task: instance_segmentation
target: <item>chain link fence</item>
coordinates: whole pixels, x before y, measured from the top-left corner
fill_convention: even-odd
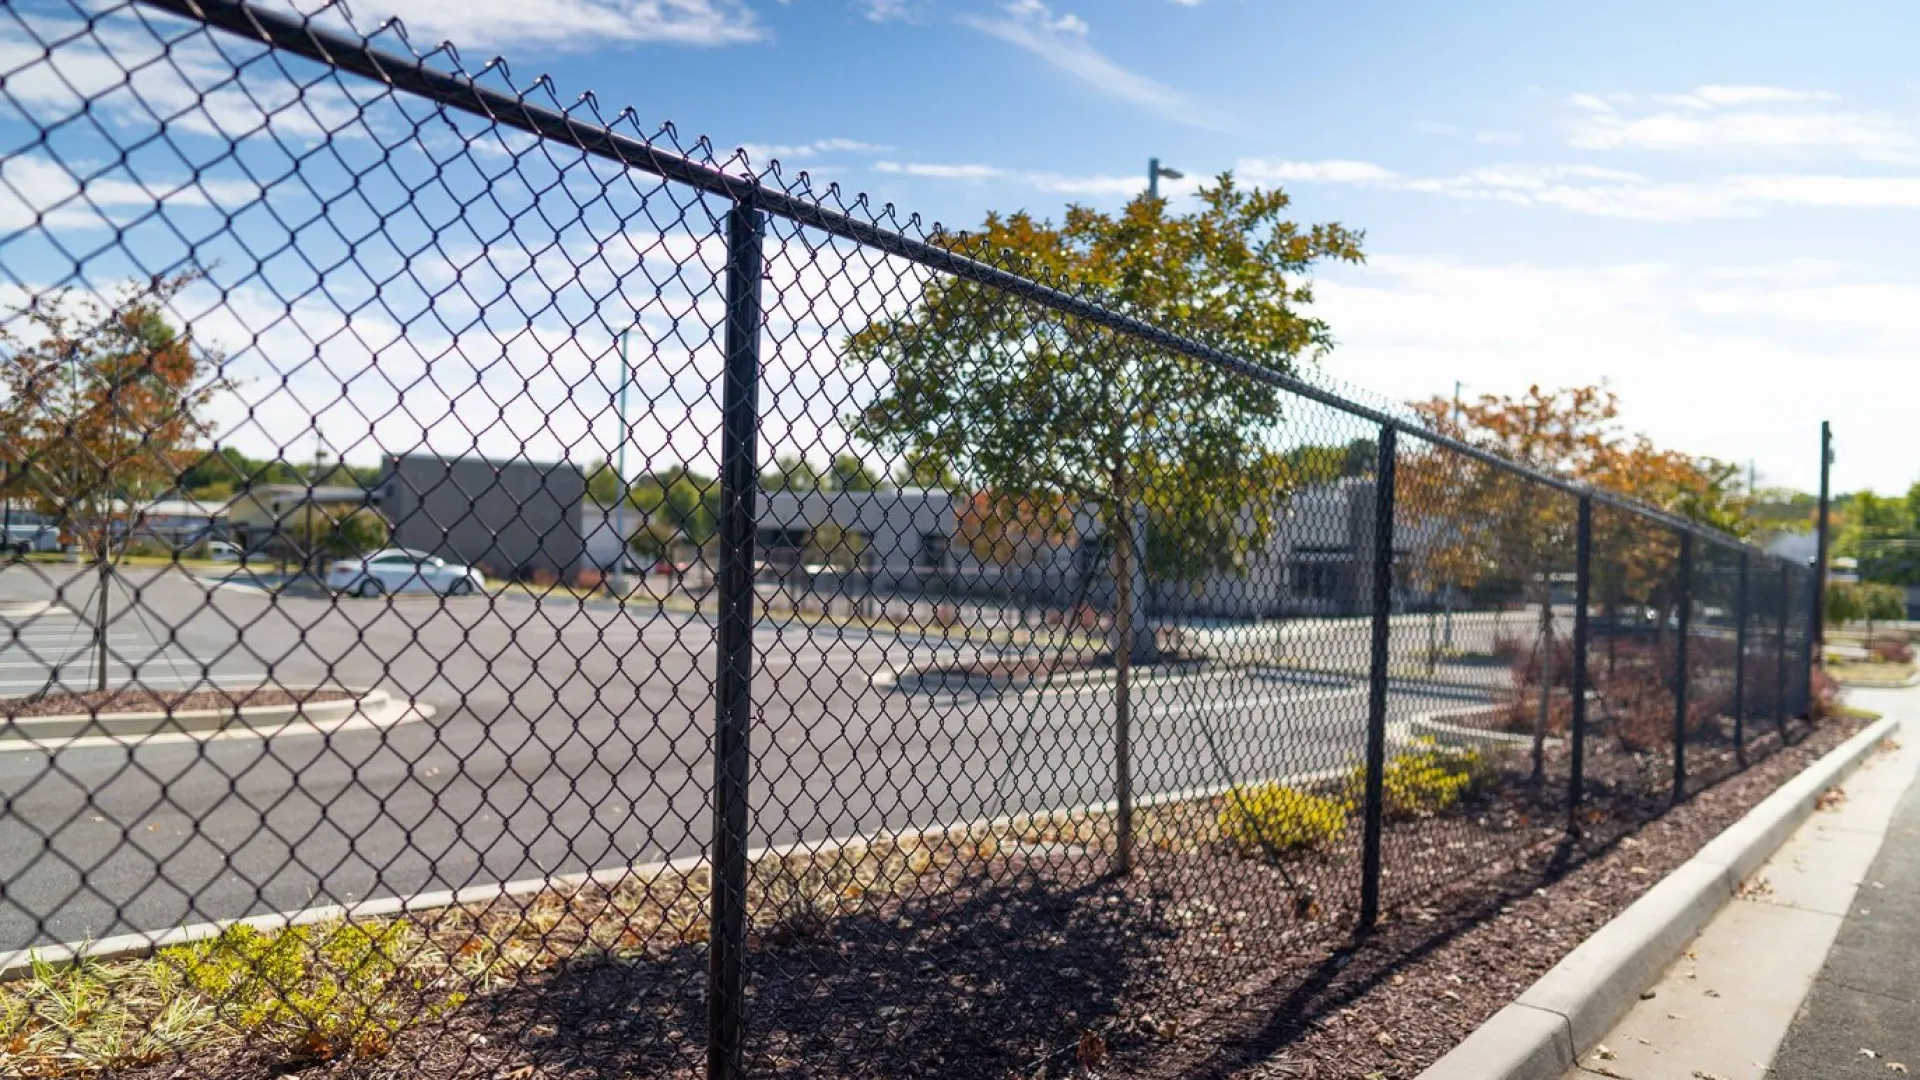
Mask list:
[[[11,562],[0,568],[0,1071],[22,1075],[249,1076],[318,1064],[363,1076],[993,1075],[1062,1073],[1110,1040],[1171,1038],[1180,1015],[1467,878],[1578,832],[1622,834],[1807,729],[1813,573],[1708,530],[1499,458],[1397,409],[1360,404],[1291,372],[1289,357],[1229,356],[1174,323],[1132,317],[959,236],[574,101],[443,49],[419,55],[396,27],[365,38],[334,8],[309,17],[222,0],[92,4],[26,0],[0,8],[0,439]]]

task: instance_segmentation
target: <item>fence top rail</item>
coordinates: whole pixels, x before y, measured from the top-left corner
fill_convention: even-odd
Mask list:
[[[479,85],[472,75],[435,70],[412,48],[404,55],[375,47],[368,38],[315,25],[313,16],[258,7],[246,0],[138,0],[141,4],[436,101],[440,104],[713,194],[978,284],[987,285],[1082,320],[1267,384],[1571,495],[1592,500],[1716,542],[1752,546],[1703,525],[1625,497],[1527,466],[1400,416],[1355,401],[1301,379],[1114,310],[1094,300],[826,206],[748,175],[737,175],[677,152],[665,152],[645,139],[616,133],[602,123],[579,119],[562,110],[530,102],[524,94],[510,94]]]

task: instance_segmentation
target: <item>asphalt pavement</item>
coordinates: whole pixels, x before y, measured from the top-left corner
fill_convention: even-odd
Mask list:
[[[109,619],[114,679],[177,688],[203,678],[222,684],[378,686],[433,707],[431,718],[401,726],[223,741],[0,752],[0,950],[284,909],[694,855],[708,842],[713,623],[703,615],[511,593],[494,596],[339,599],[218,586],[174,569],[127,572]],[[995,648],[942,632],[899,634],[785,620],[755,632],[754,844],[809,840],[1100,802],[1110,797],[1112,687],[1096,685],[984,694],[923,694],[874,684],[878,673]],[[1313,656],[1336,674],[1251,666],[1172,679],[1147,673],[1135,689],[1135,781],[1142,796],[1346,767],[1362,755],[1367,705],[1365,680],[1336,672],[1365,669],[1367,621],[1327,620],[1312,629]],[[0,569],[0,634],[12,632],[9,693],[71,673],[65,643],[87,634],[91,568],[19,563]],[[1387,702],[1392,719],[1484,700],[1486,691],[1411,678],[1394,682]],[[1395,623],[1394,647],[1412,656],[1428,641],[1424,622]]]

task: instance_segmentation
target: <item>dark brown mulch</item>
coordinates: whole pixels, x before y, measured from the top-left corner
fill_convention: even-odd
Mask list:
[[[1588,747],[1589,839],[1569,847],[1555,841],[1565,816],[1551,785],[1564,782],[1563,751],[1548,758],[1549,783],[1536,794],[1511,789],[1454,815],[1388,825],[1384,839],[1388,917],[1360,947],[1350,947],[1357,877],[1351,838],[1328,853],[1275,866],[1196,847],[1144,850],[1132,877],[1110,878],[1104,853],[1072,844],[1016,843],[935,869],[855,914],[821,920],[758,909],[747,955],[749,1072],[789,1080],[853,1077],[1208,1077],[1281,1078],[1412,1077],[1748,808],[1860,725],[1836,721],[1670,811],[1663,793],[1669,758],[1625,753],[1606,741]],[[464,1004],[400,1034],[383,1057],[300,1063],[256,1045],[120,1074],[230,1079],[293,1072],[315,1077],[554,1080],[691,1077],[703,1071],[705,944],[658,933],[618,957],[569,945],[556,951],[575,957],[539,974],[476,991]]]
[[[61,693],[0,699],[0,717],[9,718],[87,714],[96,716],[119,713],[181,712],[342,700],[354,696],[346,691],[333,689],[286,689],[271,687],[248,690],[227,690],[163,691],[135,688],[99,692]]]
[[[1462,881],[1398,912],[1361,946],[1346,951],[1335,943],[1301,955],[1288,969],[1245,984],[1215,1007],[1182,1019],[1186,1034],[1168,1042],[1114,1040],[1116,1058],[1104,1074],[1116,1077],[1188,1077],[1254,1080],[1366,1077],[1393,1080],[1415,1077],[1521,992],[1581,942],[1797,772],[1860,729],[1860,721],[1825,723],[1803,739],[1685,802],[1631,834],[1599,833],[1572,847],[1542,847],[1477,879]]]

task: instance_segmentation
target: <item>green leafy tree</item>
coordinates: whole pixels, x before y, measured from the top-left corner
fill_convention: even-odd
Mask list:
[[[613,506],[623,497],[625,487],[619,476],[608,462],[601,460],[590,465],[586,471],[586,488],[589,499],[601,506]]]
[[[389,523],[371,507],[331,507],[310,504],[301,507],[281,524],[281,531],[304,555],[308,561],[316,561],[321,557],[332,559],[349,558],[370,553],[386,546],[390,537]]]
[[[1867,623],[1868,637],[1872,637],[1873,623],[1878,622],[1903,620],[1906,616],[1906,601],[1905,590],[1899,586],[1887,584],[1864,584],[1859,586],[1862,596],[1863,615]]]
[[[951,491],[960,488],[960,482],[949,460],[935,453],[910,447],[903,455],[901,463],[894,469],[894,483],[896,487]]]
[[[857,531],[846,529],[829,518],[816,524],[809,531],[802,555],[802,562],[809,565],[825,565],[841,571],[849,571],[857,568],[866,547],[866,538]]]
[[[835,457],[826,480],[829,490],[856,492],[870,492],[880,490],[886,486],[885,476],[874,471],[857,454],[842,454]]]
[[[760,487],[766,492],[807,492],[829,488],[828,474],[824,475],[802,455],[782,455],[776,459],[775,465],[760,474]]]
[[[1866,607],[1858,584],[1849,582],[1837,582],[1828,584],[1825,607],[1826,622],[1837,627],[1865,618]]]
[[[632,496],[633,504],[645,512],[650,522],[660,523],[679,533],[695,546],[704,546],[715,534],[720,508],[719,483],[712,478],[691,471],[682,466],[673,466],[649,474],[636,481]]]
[[[848,365],[882,375],[883,390],[845,422],[856,438],[906,462],[941,462],[970,490],[990,489],[1013,499],[1061,497],[1093,514],[1111,543],[1115,604],[1117,786],[1121,801],[1119,868],[1129,866],[1128,673],[1136,644],[1135,525],[1144,505],[1153,569],[1165,580],[1191,579],[1208,569],[1230,567],[1271,535],[1287,477],[1283,457],[1269,445],[1282,421],[1286,395],[1275,387],[965,280],[949,277],[928,282],[911,308],[880,317],[848,338]],[[1128,313],[1281,371],[1332,347],[1328,324],[1302,311],[1313,298],[1308,272],[1321,260],[1360,261],[1360,234],[1337,225],[1302,227],[1289,220],[1285,193],[1240,187],[1228,173],[1199,192],[1197,210],[1171,215],[1164,200],[1138,197],[1115,216],[1074,205],[1058,225],[1025,214],[990,215],[978,232],[938,235],[935,242],[1081,288]]]
[[[1287,451],[1284,457],[1293,485],[1325,484],[1344,478],[1369,475],[1377,466],[1378,444],[1374,439],[1356,438],[1343,445],[1306,445]]]

